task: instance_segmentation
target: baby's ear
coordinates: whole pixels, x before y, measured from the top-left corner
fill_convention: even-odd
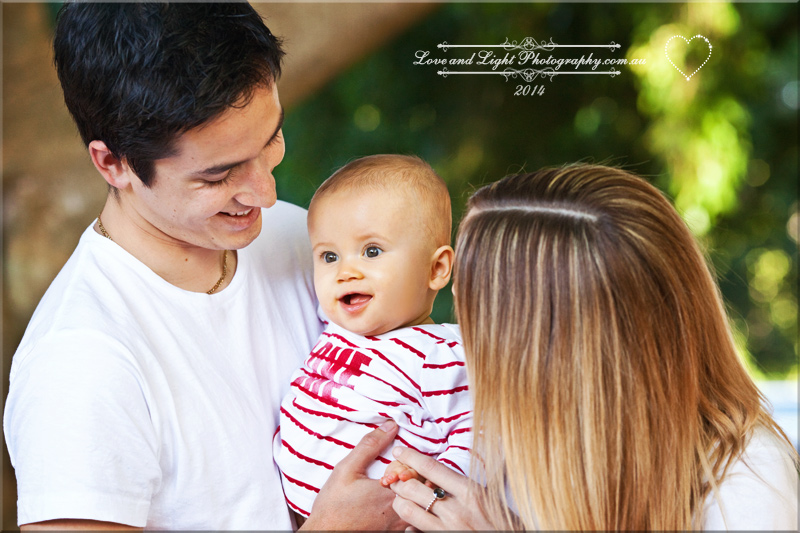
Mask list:
[[[454,258],[454,251],[451,246],[446,245],[438,248],[434,253],[432,257],[431,268],[431,274],[429,288],[438,291],[445,287],[449,281],[452,273]]]

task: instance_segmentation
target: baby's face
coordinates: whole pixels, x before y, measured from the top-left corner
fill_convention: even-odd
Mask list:
[[[309,214],[309,232],[314,254],[314,272],[316,292],[325,314],[337,325],[360,335],[377,335],[400,327],[417,325],[427,321],[435,292],[429,288],[433,257],[436,248],[424,230],[417,207],[403,193],[371,190],[352,191],[344,190],[324,196],[315,202]]]

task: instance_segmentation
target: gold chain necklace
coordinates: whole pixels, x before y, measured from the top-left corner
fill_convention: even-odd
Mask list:
[[[216,291],[226,278],[227,272],[227,258],[228,250],[224,250],[223,255],[222,274],[220,278],[210,290],[206,291],[206,294],[212,294]],[[98,227],[102,235],[110,240],[114,241],[113,240],[109,233],[106,230],[99,216],[98,217]]]

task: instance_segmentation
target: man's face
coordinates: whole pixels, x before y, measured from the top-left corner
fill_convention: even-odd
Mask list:
[[[271,207],[277,201],[273,170],[283,159],[285,148],[281,129],[283,116],[275,85],[267,88],[257,88],[249,104],[242,108],[230,108],[206,124],[182,134],[176,142],[176,155],[155,161],[155,178],[150,188],[146,187],[134,176],[130,187],[120,192],[123,208],[144,231],[157,238],[185,247],[197,247],[209,249],[238,249],[249,245],[261,231],[261,208]]]
[[[371,190],[353,191],[343,190],[327,194],[315,202],[309,214],[309,232],[314,254],[315,287],[322,309],[334,323],[352,332],[363,335],[376,335],[401,327],[421,324],[428,319],[435,293],[429,286],[435,247],[419,220],[419,210],[404,192],[395,190]]]

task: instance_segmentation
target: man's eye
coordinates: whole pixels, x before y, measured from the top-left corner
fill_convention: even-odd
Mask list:
[[[371,246],[366,248],[364,255],[369,258],[374,258],[376,257],[382,253],[382,251],[379,247],[375,246]]]
[[[338,255],[332,252],[325,252],[321,255],[325,263],[330,263],[334,262],[338,260]]]
[[[222,186],[227,184],[230,181],[231,177],[231,171],[228,171],[223,178],[219,180],[207,181],[206,180],[206,184],[212,187]]]

